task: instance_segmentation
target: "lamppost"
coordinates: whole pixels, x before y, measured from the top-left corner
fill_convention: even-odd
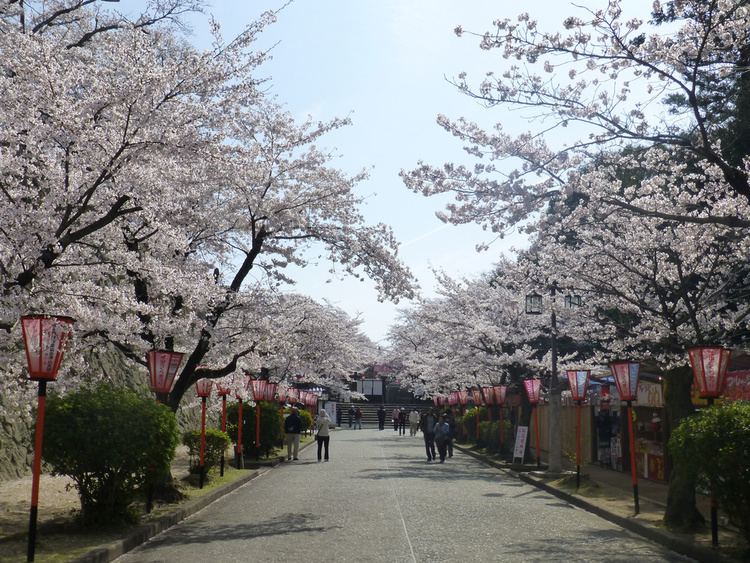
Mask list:
[[[218,382],[216,383],[217,393],[221,398],[222,402],[221,421],[221,431],[226,433],[227,403],[227,395],[231,393],[231,388],[227,385]],[[224,450],[222,450],[220,461],[220,476],[224,476],[225,454]]]
[[[726,379],[726,374],[731,357],[731,350],[718,346],[700,346],[688,348],[688,353],[694,377],[694,381],[701,397],[706,399],[709,406],[713,405],[714,399],[720,397],[723,392]],[[717,502],[715,497],[713,484],[711,484],[710,499],[710,510],[712,545],[718,547],[718,531]]]
[[[213,382],[209,379],[204,379],[197,380],[195,384],[196,393],[201,399],[201,426],[199,467],[200,471],[199,478],[199,488],[203,488],[205,476],[205,440],[206,412],[207,400],[210,395]]]
[[[549,451],[548,468],[550,472],[559,473],[562,469],[561,418],[561,392],[558,381],[557,366],[557,329],[555,308],[551,306],[550,317],[550,324],[551,328],[550,336],[551,372],[549,387],[549,415],[548,419],[549,441]],[[526,296],[526,305],[525,310],[526,314],[538,315],[542,314],[542,296],[534,292]],[[550,291],[551,298],[554,303],[556,292],[556,285],[552,284]],[[566,300],[566,304],[572,305],[572,301]],[[578,304],[581,297],[576,296]]]
[[[532,407],[533,418],[535,431],[535,444],[537,468],[541,468],[540,457],[540,443],[539,434],[538,411],[537,407],[540,399],[541,385],[541,380],[535,378],[524,380],[524,386],[529,402]]]
[[[576,430],[576,488],[580,488],[581,443],[581,418],[582,402],[585,400],[590,378],[590,370],[567,370],[567,376],[572,396],[577,405]]]
[[[499,445],[501,456],[502,454],[502,450],[504,439],[504,415],[503,411],[504,405],[506,399],[507,387],[506,385],[498,385],[493,387],[496,403],[499,407]]]
[[[635,514],[639,514],[639,506],[638,485],[637,468],[635,454],[635,444],[633,424],[632,401],[637,400],[637,391],[639,375],[639,363],[635,362],[621,361],[610,363],[610,369],[615,381],[618,391],[620,399],[627,401],[627,410],[631,475],[633,490]]]
[[[32,468],[32,488],[27,555],[27,561],[34,561],[37,523],[39,487],[43,441],[43,434],[46,399],[46,383],[56,379],[63,358],[65,345],[72,333],[74,319],[64,316],[26,315],[21,317],[21,325],[30,381],[38,381],[38,400],[34,447],[34,456]]]

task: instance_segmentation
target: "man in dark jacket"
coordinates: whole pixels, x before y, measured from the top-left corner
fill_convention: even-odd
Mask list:
[[[434,429],[436,422],[436,418],[430,409],[423,412],[419,424],[423,434],[428,462],[434,461],[436,457],[434,434]]]
[[[378,409],[377,414],[378,420],[379,430],[384,430],[384,425],[386,413],[386,412],[384,408],[382,404]]]
[[[290,414],[287,417],[284,422],[284,429],[286,434],[287,452],[288,454],[287,461],[298,459],[298,455],[300,440],[300,436],[302,428],[302,420],[299,415],[297,407],[293,407]]]

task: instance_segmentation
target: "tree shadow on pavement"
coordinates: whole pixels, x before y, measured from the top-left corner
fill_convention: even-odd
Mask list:
[[[321,518],[312,514],[289,513],[278,516],[266,521],[236,523],[238,524],[219,524],[201,521],[191,522],[186,522],[172,529],[169,534],[152,539],[143,549],[155,548],[172,545],[212,543],[216,541],[233,540],[248,540],[256,538],[307,532],[320,532],[340,528],[340,526],[319,526],[313,525]]]

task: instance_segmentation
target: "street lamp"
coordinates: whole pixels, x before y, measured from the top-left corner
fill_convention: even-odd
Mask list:
[[[561,403],[557,369],[557,327],[555,310],[552,306],[550,313],[550,339],[551,373],[549,384],[549,415],[548,419],[549,445],[548,468],[550,472],[559,473],[562,469],[561,419]],[[542,311],[542,296],[534,292],[526,296],[526,305],[525,310],[527,314],[540,315]],[[550,296],[554,303],[557,286],[553,283],[550,288]]]
[[[718,346],[701,346],[688,348],[688,353],[694,377],[694,381],[701,397],[706,399],[709,406],[713,405],[714,399],[719,397],[723,392],[726,379],[726,374],[731,357],[731,350]],[[712,545],[718,546],[718,531],[717,502],[711,485],[710,502],[710,510]]]
[[[631,475],[634,499],[635,515],[639,514],[639,503],[637,470],[635,454],[635,445],[633,424],[632,401],[636,400],[639,375],[639,363],[635,362],[620,361],[610,363],[610,369],[615,381],[618,391],[621,400],[627,401],[627,410]]]
[[[590,378],[590,370],[567,370],[567,376],[572,396],[577,405],[576,434],[576,488],[580,488],[581,443],[581,418],[582,402],[585,400]]]
[[[500,452],[502,456],[502,450],[504,438],[504,415],[503,411],[507,390],[507,385],[498,385],[493,387],[496,403],[499,407],[499,442]]]
[[[151,391],[155,393],[157,401],[159,400],[159,395],[168,395],[171,391],[175,376],[183,358],[184,354],[179,352],[160,350],[152,350],[147,353],[147,363],[149,371],[149,384]]]
[[[196,381],[195,386],[197,395],[201,398],[201,426],[200,449],[200,454],[199,461],[200,465],[199,488],[203,488],[205,476],[205,438],[206,412],[207,400],[210,395],[213,381],[204,378]]]
[[[231,392],[231,387],[222,383],[216,382],[217,393],[221,398],[222,402],[221,421],[221,431],[226,433],[227,405],[227,397]],[[220,476],[224,477],[225,453],[222,448],[222,450],[220,461]]]
[[[540,445],[539,434],[538,411],[537,406],[540,400],[541,384],[541,380],[535,378],[524,380],[524,386],[529,402],[532,407],[535,431],[535,444],[537,468],[541,468],[540,457]]]
[[[44,421],[46,400],[46,383],[56,379],[63,358],[66,341],[71,337],[74,319],[64,316],[26,315],[21,317],[21,325],[30,381],[38,381],[38,400],[32,472],[32,488],[27,555],[27,561],[34,561],[38,506],[39,484],[40,479]]]

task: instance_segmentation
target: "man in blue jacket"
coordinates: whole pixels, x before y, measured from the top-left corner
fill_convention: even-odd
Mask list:
[[[302,420],[299,415],[297,407],[293,407],[290,414],[286,417],[284,424],[284,429],[286,434],[287,452],[288,454],[287,461],[298,459],[298,455],[300,440],[300,436],[302,428]]]

